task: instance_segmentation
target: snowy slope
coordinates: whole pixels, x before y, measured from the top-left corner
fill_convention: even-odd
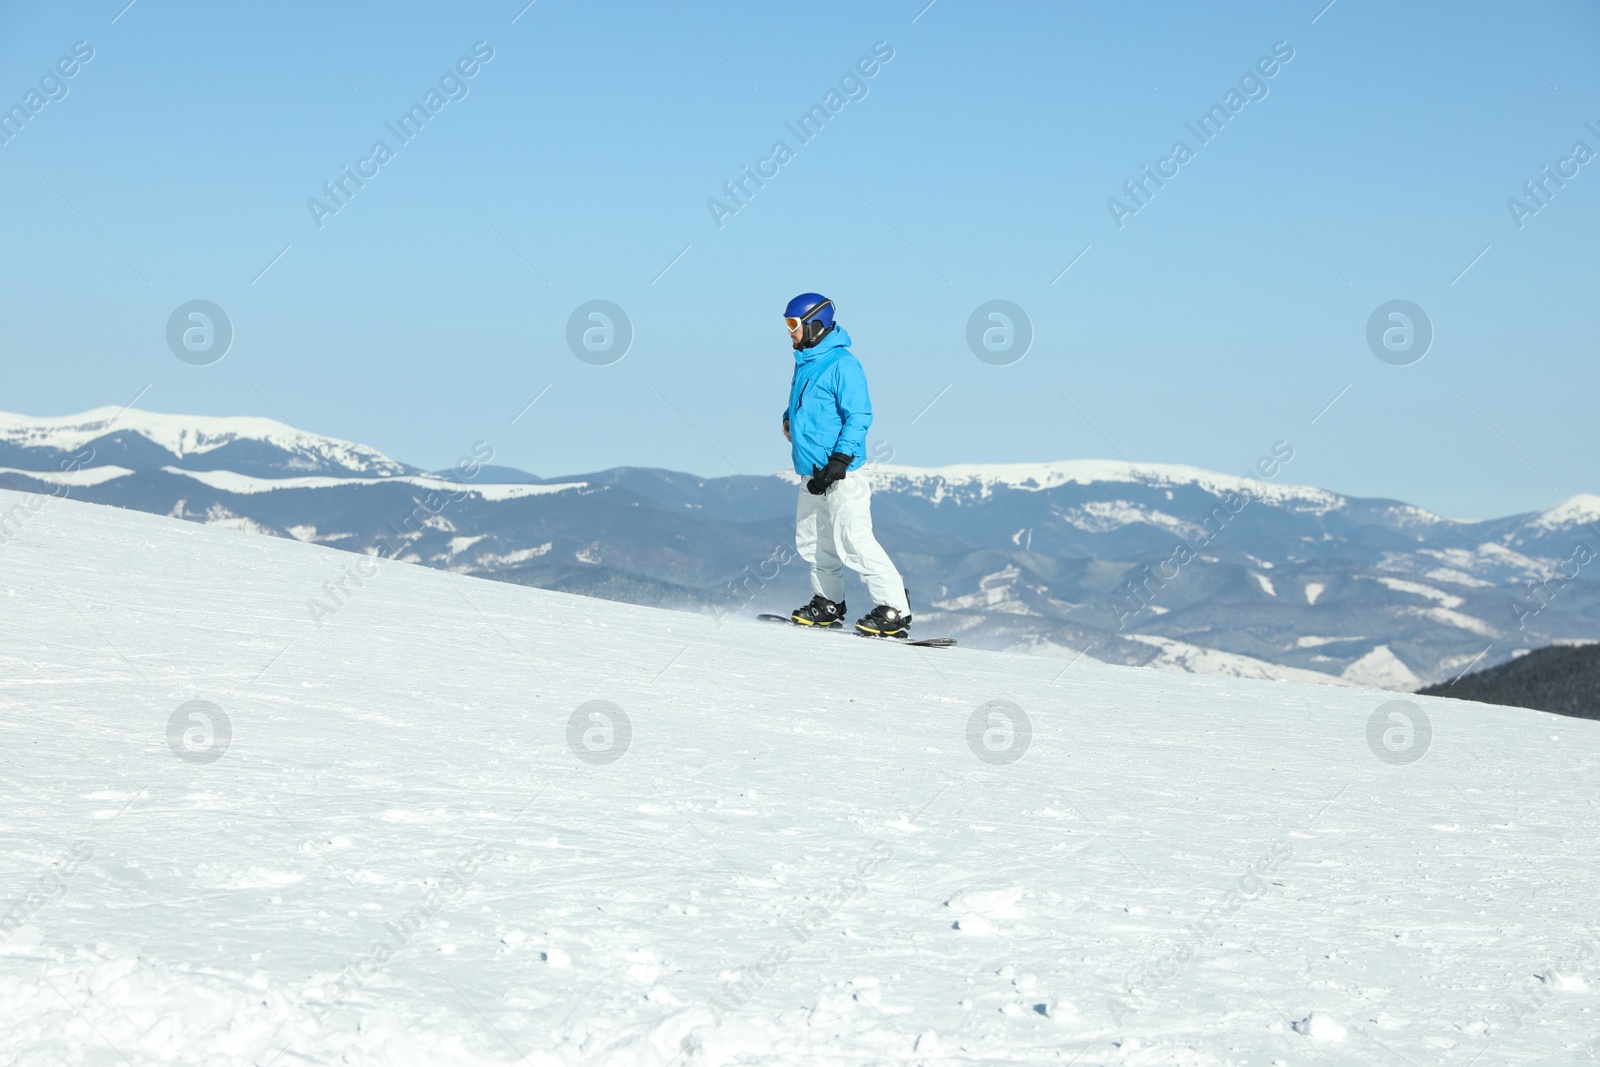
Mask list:
[[[0,1063],[191,1064],[1167,1064],[1580,1063],[1600,1057],[1593,776],[1600,767],[1600,724],[1496,707],[1349,689],[1204,677],[958,649],[942,653],[590,600],[391,562],[363,572],[350,553],[73,501],[0,492],[0,511],[31,505],[0,548]],[[1012,702],[1031,721],[1031,741],[996,717],[994,701]]]
[[[1541,513],[1528,526],[1542,530],[1564,531],[1600,523],[1600,496],[1582,492]]]

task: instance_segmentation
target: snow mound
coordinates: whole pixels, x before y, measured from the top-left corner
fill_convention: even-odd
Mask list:
[[[1558,971],[1553,969],[1541,973],[1538,977],[1545,985],[1554,990],[1565,992],[1588,992],[1590,987],[1580,973]]]
[[[1342,1040],[1348,1036],[1348,1030],[1330,1015],[1320,1011],[1312,1011],[1308,1016],[1293,1023],[1293,1029],[1297,1032],[1317,1041],[1333,1042]]]
[[[958,891],[946,902],[947,906],[960,914],[1002,919],[1020,918],[1022,914],[1019,903],[1025,892],[1024,887],[1008,887],[996,889],[969,888]]]

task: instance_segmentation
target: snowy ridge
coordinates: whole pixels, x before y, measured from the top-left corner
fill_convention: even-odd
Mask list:
[[[67,486],[90,486],[99,485],[135,473],[130,469],[112,465],[89,466],[59,470],[37,471],[6,467],[0,467],[0,475],[12,474],[56,485]]]
[[[312,476],[289,478],[267,478],[240,474],[229,471],[193,471],[165,466],[164,472],[193,479],[216,489],[231,493],[254,494],[289,489],[309,489],[371,485],[380,480]],[[394,476],[381,479],[382,484],[404,483],[441,493],[470,494],[490,501],[504,501],[586,488],[589,483],[582,481],[555,483],[476,483],[423,474]]]
[[[1600,496],[1582,492],[1539,514],[1526,525],[1539,529],[1554,531],[1600,524]]]
[[[407,468],[370,447],[321,435],[303,432],[275,420],[252,416],[220,417],[160,414],[137,409],[106,406],[75,415],[40,417],[0,412],[0,442],[31,448],[46,448],[72,452],[107,434],[125,431],[138,434],[178,457],[203,454],[240,441],[257,441],[303,458],[306,467],[314,468],[319,460],[332,463],[352,473],[379,476],[404,474]]]
[[[1593,911],[1591,781],[1600,762],[1600,723],[1423,697],[1314,685],[1208,677],[958,649],[937,655],[754,624],[728,623],[385,562],[315,619],[305,604],[353,572],[348,553],[53,497],[0,545],[0,754],[0,1063],[347,1067],[734,1067],[740,1065],[1318,1064],[1595,1062],[1600,955],[1573,922]],[[828,671],[796,678],[824,642]]]
[[[583,481],[552,483],[474,483],[425,474],[388,476],[380,478],[347,478],[320,476],[269,478],[222,470],[197,471],[168,466],[160,468],[163,473],[188,478],[215,489],[229,493],[249,495],[285,490],[325,489],[338,487],[406,484],[438,493],[465,494],[496,502],[584,489],[590,484]],[[123,467],[108,465],[60,471],[34,471],[0,466],[0,475],[12,474],[53,484],[71,486],[94,486],[139,473]]]
[[[1279,505],[1295,504],[1316,515],[1345,506],[1348,498],[1322,489],[1233,476],[1186,465],[1095,460],[1070,460],[1032,463],[955,465],[935,468],[877,465],[865,469],[875,489],[904,489],[912,487],[932,487],[937,500],[944,486],[973,486],[986,498],[997,488],[1039,492],[1069,484],[1129,483],[1162,487],[1193,486],[1213,494],[1246,493]],[[1416,508],[1411,510],[1433,522],[1449,521]]]
[[[1132,634],[1129,639],[1160,648],[1161,654],[1147,665],[1158,669],[1246,679],[1291,681],[1312,684],[1350,685],[1365,684],[1333,677],[1311,670],[1287,667],[1240,654],[1221,651],[1152,634]]]

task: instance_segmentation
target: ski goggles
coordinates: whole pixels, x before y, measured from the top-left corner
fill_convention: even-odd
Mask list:
[[[832,305],[832,300],[824,300],[814,307],[802,317],[786,316],[784,320],[788,329],[792,331],[802,327],[825,308]]]

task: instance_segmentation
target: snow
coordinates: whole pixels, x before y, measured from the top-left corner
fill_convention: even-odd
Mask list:
[[[305,604],[352,567],[347,552],[54,498],[0,548],[0,1064],[396,1065],[1067,1064],[1592,1062],[1598,1055],[1592,801],[1600,722],[1367,690],[1189,675],[967,650],[936,652],[592,600],[390,562],[365,575],[317,622]]]
[[[1341,675],[1345,680],[1358,685],[1397,690],[1409,692],[1421,687],[1421,681],[1401,659],[1385,644],[1380,644],[1344,669]]]
[[[957,465],[935,468],[883,465],[864,468],[874,488],[932,486],[936,503],[954,487],[970,485],[987,497],[996,487],[1027,491],[1041,491],[1069,484],[1130,483],[1161,487],[1190,485],[1221,496],[1234,491],[1283,505],[1298,505],[1300,510],[1320,515],[1345,506],[1346,498],[1318,488],[1277,483],[1221,473],[1185,465],[1097,460],[1073,460],[1030,463]],[[1417,508],[1406,508],[1413,522],[1449,522]],[[1138,516],[1129,521],[1151,521]]]
[[[1499,631],[1486,621],[1445,607],[1433,608],[1408,608],[1405,613],[1418,617],[1423,617],[1442,624],[1465,630],[1483,637],[1494,638],[1499,637]]]
[[[1477,548],[1478,557],[1517,568],[1529,574],[1537,574],[1541,568],[1538,561],[1501,545],[1490,542],[1481,544]]]
[[[1348,1036],[1348,1030],[1327,1013],[1313,1010],[1307,1017],[1294,1023],[1293,1028],[1298,1032],[1309,1037],[1315,1041],[1327,1041],[1332,1042],[1341,1041]]]
[[[581,481],[545,484],[523,483],[471,483],[430,475],[404,475],[379,478],[348,478],[325,476],[270,478],[246,475],[226,470],[194,471],[164,466],[163,471],[169,474],[187,477],[221,491],[238,494],[254,494],[282,490],[406,483],[432,492],[475,495],[489,501],[499,501],[551,494],[586,488],[588,483]]]
[[[1543,530],[1556,531],[1600,523],[1600,496],[1584,493],[1574,496],[1553,507],[1542,512],[1526,526]]]
[[[1464,603],[1463,599],[1433,587],[1407,580],[1380,576],[1376,580],[1392,590],[1439,601],[1446,608],[1452,609],[1460,606]]]
[[[79,486],[89,486],[96,485],[134,473],[129,469],[113,465],[71,468],[66,470],[34,471],[16,468],[0,467],[0,474],[12,474],[56,485]]]
[[[514,566],[545,555],[553,548],[553,542],[544,542],[539,545],[503,554],[482,553],[476,560],[476,565],[485,568]]]
[[[1038,615],[1021,598],[1018,592],[1017,583],[1021,576],[1021,570],[1015,564],[1009,564],[999,571],[987,574],[980,578],[976,592],[933,602],[933,606],[944,611],[971,611],[1000,612],[1019,615]]]
[[[1161,650],[1160,655],[1148,665],[1158,669],[1257,680],[1290,680],[1311,684],[1335,685],[1348,684],[1345,680],[1317,671],[1280,665],[1238,653],[1232,653],[1153,634],[1128,633],[1126,639],[1154,646]]]
[[[1570,992],[1589,992],[1589,987],[1583,976],[1576,974],[1565,974],[1553,970],[1537,976],[1542,982],[1554,989]]]
[[[1351,638],[1341,637],[1315,636],[1301,635],[1296,641],[1296,648],[1305,648],[1320,647],[1324,645],[1351,640]]]
[[[1474,588],[1485,588],[1492,587],[1495,583],[1482,580],[1464,572],[1453,568],[1436,568],[1425,572],[1422,576],[1433,581],[1444,582]]]
[[[1319,596],[1325,591],[1326,587],[1325,583],[1309,582],[1304,585],[1304,592],[1306,599],[1308,605],[1315,605]]]
[[[1089,533],[1105,533],[1135,524],[1147,524],[1170,532],[1185,539],[1202,539],[1206,534],[1205,528],[1191,521],[1183,520],[1164,512],[1123,500],[1090,501],[1080,506],[1062,510],[1058,516],[1070,525]]]

